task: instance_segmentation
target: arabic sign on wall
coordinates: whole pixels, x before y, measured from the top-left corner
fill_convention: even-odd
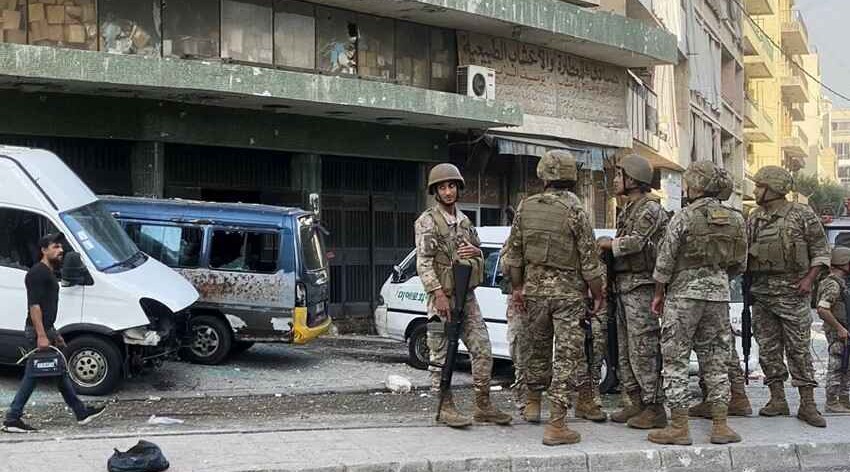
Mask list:
[[[622,68],[582,58],[565,53],[516,41],[468,32],[458,32],[458,61],[460,65],[478,65],[496,69],[496,99],[519,104],[527,114],[570,119],[601,124],[608,127],[627,128],[626,101],[626,71]]]

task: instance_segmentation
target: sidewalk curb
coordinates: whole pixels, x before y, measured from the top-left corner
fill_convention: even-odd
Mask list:
[[[500,472],[740,472],[837,472],[850,470],[850,442],[833,443],[768,444],[756,445],[665,447],[658,449],[635,450],[614,452],[584,452],[564,450],[564,455],[548,456],[525,456],[403,461],[358,464],[299,469],[259,468],[244,469],[238,472]]]

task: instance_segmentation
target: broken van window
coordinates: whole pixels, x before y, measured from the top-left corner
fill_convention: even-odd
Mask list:
[[[229,230],[214,230],[210,252],[210,267],[222,270],[267,273],[277,272],[280,242],[278,233],[253,232]]]
[[[161,47],[161,11],[160,0],[133,1],[129,2],[125,0],[99,0],[100,14],[100,50],[106,52],[124,54],[134,54],[148,56],[159,56]]]
[[[202,246],[203,232],[200,228],[155,225],[136,223],[128,223],[125,228],[128,234],[142,251],[170,267],[183,268],[195,268],[199,266]]]

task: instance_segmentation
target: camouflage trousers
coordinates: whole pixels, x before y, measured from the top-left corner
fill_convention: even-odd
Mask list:
[[[728,370],[731,329],[728,312],[728,303],[689,299],[667,299],[663,311],[661,338],[661,350],[663,357],[663,371],[664,387],[668,406],[672,409],[690,407],[689,376],[689,363],[691,350],[696,351],[699,363],[704,373],[708,403],[728,405],[730,398],[730,385],[728,375]]]
[[[733,330],[730,329],[730,346],[729,355],[726,363],[727,369],[727,374],[729,379],[730,385],[741,385],[745,384],[745,377],[737,351],[736,346],[736,341]],[[705,373],[702,365],[700,363],[699,370],[699,383],[701,390],[705,392],[707,388],[705,381]]]
[[[790,374],[793,386],[816,386],[812,356],[810,350],[811,327],[812,321],[810,309],[810,302],[807,297],[779,296],[772,297],[753,294],[752,314],[754,335],[759,347],[759,361],[765,376],[764,384],[769,385],[776,382],[784,383]],[[786,367],[783,357],[787,358],[788,366]]]
[[[660,347],[660,326],[658,318],[651,313],[651,304],[654,294],[654,285],[644,285],[619,295],[619,304],[617,312],[617,320],[619,363],[619,379],[625,392],[639,391],[644,403],[657,403],[663,401],[663,392],[661,388],[659,359]]]
[[[833,329],[825,324],[824,329],[828,344],[828,358],[826,378],[826,394],[832,396],[847,395],[850,390],[850,368],[846,374],[841,371],[841,367],[842,353],[845,346],[844,342],[837,338],[837,333]]]
[[[575,390],[576,375],[584,353],[583,346],[584,334],[579,322],[584,316],[586,307],[584,303],[560,299],[552,299],[532,297],[526,297],[525,304],[530,323],[529,330],[532,354],[527,361],[526,379],[529,390],[540,391],[548,388],[549,399],[565,407],[570,405],[569,391]]]
[[[489,392],[491,375],[493,364],[489,335],[476,298],[473,293],[466,298],[464,310],[464,318],[460,337],[470,354],[473,385],[476,391]],[[444,365],[447,353],[448,341],[446,336],[444,318],[440,317],[429,302],[429,321],[427,325],[427,343],[430,353],[430,363],[438,365]],[[434,365],[429,365],[428,370],[430,371],[432,388],[439,388],[441,368]]]
[[[512,303],[508,303],[506,315],[507,323],[507,337],[511,358],[513,363],[515,380],[511,386],[512,395],[515,403],[520,410],[524,409],[527,399],[527,386],[526,382],[527,372],[527,362],[531,355],[531,349],[532,345],[530,341],[529,326],[529,317],[527,311],[515,309]]]

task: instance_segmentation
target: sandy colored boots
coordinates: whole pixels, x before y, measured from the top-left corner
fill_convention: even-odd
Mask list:
[[[826,402],[825,411],[829,413],[850,413],[850,408],[847,404],[848,397],[845,395],[840,396],[835,394],[829,394],[828,392]]]
[[[551,446],[558,445],[574,444],[580,442],[581,438],[579,433],[568,428],[566,424],[566,419],[567,409],[563,406],[554,402],[550,402],[550,418],[548,423],[545,428],[544,433],[543,444]]]
[[[522,414],[525,421],[533,423],[539,423],[541,419],[541,405],[542,391],[529,391],[527,397],[527,401]]]
[[[826,427],[826,421],[818,410],[814,398],[814,387],[810,386],[802,386],[798,388],[800,395],[800,404],[797,417],[801,420],[812,426],[819,427]]]
[[[593,394],[592,386],[588,383],[580,387],[578,394],[578,400],[576,404],[575,411],[576,417],[585,419],[596,422],[606,422],[608,418],[607,414],[602,411],[601,407],[597,402]]]
[[[728,407],[728,416],[750,416],[752,413],[752,407],[748,397],[747,397],[744,384],[733,383],[731,387],[731,398]],[[707,402],[707,390],[701,382],[700,386],[703,394],[703,398],[702,402],[690,408],[688,413],[692,417],[698,417],[711,419],[712,411],[712,405]]]
[[[692,445],[692,440],[689,433],[688,416],[688,408],[678,408],[671,410],[671,424],[663,429],[657,429],[650,432],[647,437],[649,441],[659,444],[672,445]]]
[[[448,392],[437,415],[436,421],[453,428],[463,428],[472,424],[472,419],[460,412],[454,403],[452,393]]]
[[[493,423],[501,425],[506,425],[510,424],[512,420],[512,416],[499,410],[491,403],[489,393],[488,391],[476,391],[475,396],[475,407],[473,417],[475,421]]]
[[[627,426],[638,429],[643,429],[664,428],[667,424],[667,413],[662,403],[655,403],[653,404],[645,404],[645,407],[638,415],[634,416],[627,421]]]
[[[713,421],[710,439],[710,442],[716,444],[724,444],[740,442],[742,438],[738,434],[729,427],[727,423],[728,407],[725,405],[713,405],[711,411],[712,421]]]
[[[630,400],[630,404],[623,407],[620,411],[616,412],[611,415],[611,420],[616,423],[626,423],[631,418],[638,415],[645,408],[639,390],[633,391],[627,393]]]
[[[790,410],[786,399],[783,382],[775,382],[769,385],[770,393],[770,398],[767,404],[759,410],[759,415],[768,417],[779,416],[786,416],[790,415]]]

